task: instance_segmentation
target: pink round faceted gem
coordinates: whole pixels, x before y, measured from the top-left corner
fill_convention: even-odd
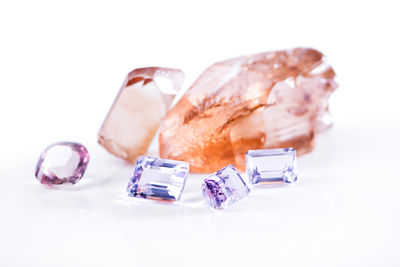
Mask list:
[[[85,171],[89,161],[89,154],[87,149],[82,145],[78,143],[68,142],[60,142],[51,145],[45,149],[41,155],[37,164],[35,173],[36,177],[40,183],[51,186],[51,185],[74,184],[81,179]]]

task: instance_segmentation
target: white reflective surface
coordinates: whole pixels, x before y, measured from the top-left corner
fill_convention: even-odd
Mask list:
[[[328,266],[400,267],[399,241],[400,237],[400,185],[399,162],[400,141],[399,38],[398,34],[399,16],[395,1],[334,1],[329,3],[322,1],[202,1],[197,4],[190,1],[113,1],[113,5],[100,2],[78,1],[60,2],[40,1],[2,1],[0,5],[0,266],[59,267],[80,266],[115,267],[180,266],[257,266],[324,267]],[[299,179],[293,184],[254,187],[247,198],[222,211],[213,211],[204,201],[200,190],[203,175],[190,175],[180,202],[172,205],[127,197],[125,190],[133,168],[110,155],[96,143],[97,133],[127,73],[135,68],[153,66],[181,68],[186,73],[186,87],[210,64],[236,56],[296,46],[311,46],[325,53],[338,75],[339,89],[332,97],[332,113],[336,123],[333,129],[318,138],[315,152],[298,158]],[[92,156],[84,177],[76,185],[61,189],[48,189],[37,182],[34,175],[35,165],[43,149],[56,141],[74,141],[85,144]]]

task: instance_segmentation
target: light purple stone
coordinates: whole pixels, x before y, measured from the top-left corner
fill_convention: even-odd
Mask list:
[[[181,197],[182,192],[186,181],[189,170],[189,165],[187,162],[149,157],[142,156],[137,159],[133,175],[131,178],[127,188],[128,196],[148,199],[172,201],[178,201]]]
[[[281,182],[292,183],[296,181],[297,179],[296,151],[292,148],[287,148],[283,149],[273,149],[253,150],[249,150],[246,154],[246,169],[248,178],[253,184],[264,183],[272,183]]]
[[[78,143],[68,142],[60,142],[51,145],[44,150],[41,155],[37,164],[35,174],[38,181],[43,184],[51,186],[53,185],[70,184],[74,184],[81,179],[85,171],[89,161],[89,154],[87,149],[82,145]]]
[[[223,209],[227,207],[241,199],[247,196],[250,191],[246,184],[240,175],[237,171],[232,165],[228,165],[222,169],[206,177],[202,186],[202,192],[204,197],[210,206],[216,209]]]

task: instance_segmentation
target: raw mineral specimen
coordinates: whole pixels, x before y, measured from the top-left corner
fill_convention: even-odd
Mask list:
[[[236,58],[211,65],[188,90],[180,100],[168,113],[162,125],[159,139],[160,157],[188,161],[193,172],[212,172],[232,163],[243,171],[245,167],[245,153],[252,149],[293,147],[300,155],[313,150],[315,133],[330,127],[331,122],[328,111],[328,98],[337,87],[334,70],[327,64],[324,55],[316,50],[308,48],[296,48],[289,50],[263,53]]]
[[[148,68],[136,69],[129,73],[120,90],[98,134],[98,142],[107,150],[111,153],[132,163],[134,163],[138,157],[146,152],[156,132],[162,119],[165,115],[183,82],[184,76],[180,70],[175,69],[159,68],[152,67]]]

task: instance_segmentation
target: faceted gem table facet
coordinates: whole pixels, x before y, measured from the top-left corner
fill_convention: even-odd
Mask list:
[[[324,55],[315,49],[298,48],[290,50],[262,53],[228,60],[211,65],[197,80],[169,112],[162,124],[159,139],[160,157],[188,161],[193,172],[213,172],[231,163],[241,170],[245,170],[245,153],[252,149],[294,147],[300,155],[313,150],[315,134],[330,127],[331,121],[328,111],[328,101],[331,94],[337,87],[334,70],[327,64]]]
[[[227,207],[241,199],[247,196],[250,190],[249,189],[238,172],[232,165],[228,165],[228,166],[216,172],[205,178],[204,182],[202,186],[202,192],[205,199],[210,206],[216,209],[223,209]]]
[[[120,90],[98,134],[98,142],[107,150],[111,153],[132,163],[134,163],[138,157],[146,152],[148,147],[157,131],[160,123],[172,103],[173,99],[183,83],[184,75],[180,70],[163,68],[143,68],[141,69],[136,69],[129,73]]]
[[[48,185],[74,184],[81,179],[85,171],[89,161],[89,154],[87,149],[81,144],[69,142],[60,142],[51,145],[45,149],[41,155],[37,164],[35,174],[38,181],[43,184]]]
[[[142,156],[137,160],[132,178],[131,178],[127,188],[128,196],[142,198],[158,200],[175,201],[179,200],[181,196],[187,177],[189,170],[189,166],[187,162],[154,158]]]
[[[297,179],[296,151],[292,148],[288,148],[284,149],[276,149],[254,150],[249,150],[246,154],[246,167],[248,179],[254,184],[263,183],[269,183],[282,182],[291,183],[296,181]]]

